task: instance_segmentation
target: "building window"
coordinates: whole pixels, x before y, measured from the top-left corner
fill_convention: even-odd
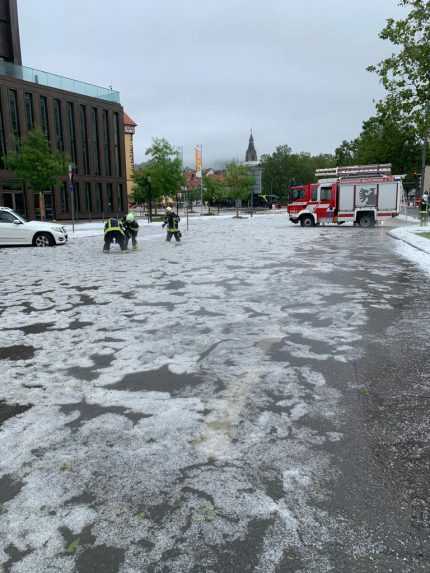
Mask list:
[[[18,111],[17,98],[17,92],[14,90],[9,90],[9,98],[10,116],[10,120],[12,129],[12,133],[16,150],[19,151],[20,143],[20,127]]]
[[[74,107],[73,103],[67,102],[67,112],[69,133],[70,141],[71,159],[75,166],[77,165],[77,144],[76,139],[75,118]]]
[[[113,196],[113,186],[110,182],[108,185],[107,183],[107,197],[108,203],[107,208],[110,214],[111,213],[114,211]]]
[[[47,139],[49,140],[49,126],[48,109],[48,105],[47,98],[41,95],[40,100],[41,123],[42,131]]]
[[[100,142],[99,131],[98,112],[97,108],[92,108],[92,126],[93,148],[93,153],[95,173],[97,176],[101,175],[100,160]]]
[[[104,211],[103,196],[103,188],[101,183],[97,183],[96,186],[95,207],[97,213],[103,213]]]
[[[114,147],[115,165],[116,175],[120,177],[122,176],[121,154],[120,149],[120,140],[121,140],[120,136],[119,115],[118,113],[114,113]]]
[[[81,139],[83,154],[83,162],[84,174],[88,175],[90,174],[89,161],[88,136],[87,121],[86,112],[86,108],[85,104],[80,106],[81,130]]]
[[[4,168],[4,155],[5,157],[7,151],[6,148],[6,144],[4,126],[3,112],[0,103],[0,168]]]
[[[104,150],[105,172],[105,176],[112,176],[112,170],[110,150],[110,140],[109,117],[109,112],[106,110],[104,110],[103,115],[103,144]]]
[[[61,105],[61,101],[55,98],[54,103],[54,113],[55,125],[56,141],[57,149],[62,152],[64,151],[63,123]]]
[[[24,95],[25,111],[27,126],[27,130],[30,131],[34,128],[34,114],[33,99],[33,95],[30,93],[25,93]]]
[[[93,209],[92,198],[91,187],[91,183],[86,183],[85,190],[86,207],[87,213],[91,216]]]
[[[62,184],[61,191],[61,195],[60,193],[61,199],[61,208],[62,212],[68,212],[69,210],[69,191],[68,184],[69,183],[65,182]]]
[[[117,204],[119,207],[119,209],[122,213],[124,210],[124,201],[123,190],[123,186],[124,185],[120,184],[118,186],[118,199]]]

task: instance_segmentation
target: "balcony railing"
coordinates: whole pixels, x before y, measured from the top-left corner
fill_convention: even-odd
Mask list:
[[[76,93],[82,95],[118,103],[120,102],[120,93],[111,89],[106,88],[54,74],[26,67],[3,61],[0,61],[0,76],[5,76],[57,89]]]

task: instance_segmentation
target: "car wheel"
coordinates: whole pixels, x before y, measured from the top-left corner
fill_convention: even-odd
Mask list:
[[[46,233],[39,233],[34,237],[33,242],[33,246],[38,247],[51,247],[55,245],[54,239],[53,238],[50,234]]]

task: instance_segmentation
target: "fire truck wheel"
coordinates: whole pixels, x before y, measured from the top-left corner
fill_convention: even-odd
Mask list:
[[[302,227],[311,227],[315,226],[315,222],[312,216],[310,215],[306,215],[301,218],[300,223]]]
[[[372,214],[362,214],[358,222],[359,226],[363,228],[370,228],[374,226],[375,224],[375,220]]]

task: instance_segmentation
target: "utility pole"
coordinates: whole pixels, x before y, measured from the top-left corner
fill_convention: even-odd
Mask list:
[[[148,198],[148,204],[149,202],[148,208],[149,206],[148,213],[148,222],[152,224],[152,189],[151,176],[147,176],[147,180]]]
[[[74,195],[73,174],[73,164],[71,163],[70,162],[68,171],[69,185],[69,191],[71,199],[72,224],[72,231],[74,235],[75,229],[75,204]]]
[[[201,216],[203,212],[203,172],[204,174],[203,167],[203,147],[204,146],[200,145],[201,157]]]
[[[427,151],[429,135],[428,129],[427,128],[423,138],[422,152],[421,155],[421,178],[420,193],[422,199],[425,189],[425,177],[427,157]],[[426,123],[427,124],[430,117],[430,104],[426,103],[425,111]]]

